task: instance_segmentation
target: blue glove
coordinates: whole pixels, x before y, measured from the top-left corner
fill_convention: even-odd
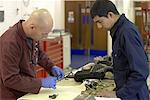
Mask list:
[[[49,76],[45,78],[42,78],[41,82],[42,80],[42,87],[47,88],[51,88],[56,89],[56,83],[57,77],[53,77]]]
[[[62,69],[56,66],[53,66],[52,69],[52,73],[56,78],[57,76],[57,80],[60,80],[64,78],[64,73]]]

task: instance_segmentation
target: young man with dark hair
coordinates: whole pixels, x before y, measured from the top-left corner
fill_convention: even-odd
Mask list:
[[[123,100],[149,100],[149,93],[147,83],[147,78],[149,74],[148,60],[145,52],[141,36],[138,30],[133,23],[128,20],[125,16],[125,14],[120,15],[116,8],[116,7],[111,1],[107,0],[97,0],[91,9],[91,16],[94,22],[96,23],[98,28],[104,28],[111,32],[110,33],[110,34],[112,38],[112,46],[113,54],[112,52],[113,60],[114,78],[116,86],[116,95],[117,97],[122,99]],[[107,97],[107,94],[111,95],[108,93],[104,95]]]

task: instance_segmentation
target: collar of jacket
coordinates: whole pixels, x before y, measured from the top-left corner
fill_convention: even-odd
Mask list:
[[[112,38],[114,37],[116,33],[119,28],[120,27],[121,27],[125,19],[126,19],[125,14],[122,14],[112,28],[111,27],[110,34]]]
[[[17,27],[18,33],[22,39],[23,38],[25,40],[29,48],[32,50],[33,41],[34,40],[26,36],[25,32],[24,31],[22,26],[22,22],[26,20],[21,20],[17,23]]]
[[[22,22],[26,20],[21,20],[17,23],[17,27],[18,33],[22,38],[26,40],[27,38],[27,37],[24,31],[22,26]]]

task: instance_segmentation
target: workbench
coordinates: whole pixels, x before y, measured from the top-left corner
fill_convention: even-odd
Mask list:
[[[84,81],[83,83],[79,82],[77,82],[73,79],[75,78],[69,78],[65,77],[63,80],[59,81],[57,81],[56,90],[44,88],[41,88],[40,92],[37,94],[32,94],[30,93],[25,95],[18,99],[19,100],[52,100],[49,96],[55,94],[57,95],[56,99],[53,100],[119,100],[121,99],[115,98],[107,98],[99,97],[99,93],[104,90],[105,91],[113,91],[113,90],[115,87],[114,81],[112,77],[114,76],[110,73],[106,73],[106,79],[102,80],[97,80],[98,85],[97,83],[96,89],[88,88],[86,87]],[[73,69],[73,70],[69,67],[64,69],[65,75],[69,75],[70,73],[71,72],[77,71]],[[89,99],[90,97],[94,97],[94,99]],[[78,99],[78,97],[82,97],[82,99]],[[98,99],[95,99],[95,97],[98,97]]]
[[[58,95],[57,96],[55,100],[71,100],[73,99],[81,93],[81,91],[85,91],[85,86],[83,84],[75,82],[73,79],[67,79],[62,80],[58,82],[57,81],[56,90],[52,89],[45,88],[41,88],[40,92],[38,93],[40,94],[27,94],[24,96],[18,99],[19,100],[50,100],[49,96],[54,94]]]
[[[103,90],[105,90],[112,91],[114,87],[114,83],[113,80],[102,80],[98,83],[97,88],[98,89],[86,89],[85,85],[84,84],[79,82],[75,82],[73,78],[66,78],[62,80],[57,82],[56,90],[44,88],[40,88],[42,89],[40,90],[39,94],[32,94],[30,93],[25,95],[18,99],[19,100],[52,100],[52,99],[48,97],[51,95],[56,94],[57,96],[55,100],[74,100],[72,99],[78,100],[79,100],[79,99],[75,99],[77,97],[80,95],[84,95],[84,98],[87,98],[87,96],[91,96],[91,97],[93,96],[94,97],[98,95],[98,93],[102,91]],[[118,98],[105,98],[105,99],[102,97],[100,98],[99,96],[98,100],[119,100]],[[98,99],[81,99],[80,100],[96,100]]]

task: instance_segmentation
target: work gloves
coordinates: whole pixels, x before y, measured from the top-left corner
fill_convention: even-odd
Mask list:
[[[63,79],[64,77],[64,73],[62,69],[56,66],[53,66],[51,70],[51,71],[54,76],[53,77],[51,76],[45,77],[47,78],[42,78],[41,82],[42,80],[42,87],[47,88],[51,88],[56,89],[56,81],[59,80]]]
[[[64,73],[62,69],[56,66],[53,66],[51,71],[54,76],[57,77],[57,80],[60,80],[64,78]]]
[[[57,78],[55,77],[49,76],[45,78],[44,78],[40,81],[42,81],[42,87],[47,88],[51,88],[56,89],[56,84]]]

